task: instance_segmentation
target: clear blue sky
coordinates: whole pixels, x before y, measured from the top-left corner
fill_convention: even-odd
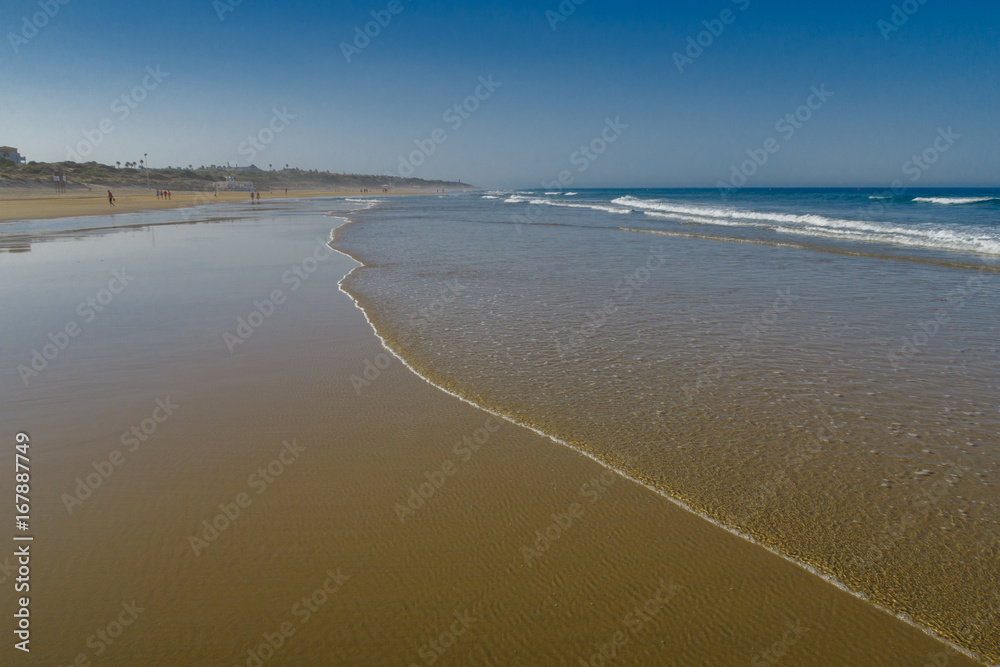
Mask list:
[[[781,147],[755,175],[751,185],[888,185],[911,157],[932,146],[940,127],[962,136],[928,171],[921,185],[997,185],[1000,172],[1000,9],[994,1],[907,0],[916,12],[886,38],[878,21],[892,25],[893,1],[873,0],[817,3],[744,0],[632,3],[586,0],[553,29],[549,12],[559,12],[560,1],[463,3],[401,0],[389,24],[348,62],[341,50],[390,0],[324,2],[244,0],[205,0],[158,3],[117,0],[40,0],[59,9],[35,35],[23,22],[42,10],[38,0],[4,0],[0,14],[0,143],[19,147],[30,160],[62,160],[88,133],[103,139],[88,157],[106,163],[137,161],[148,152],[152,166],[248,162],[248,138],[269,125],[276,109],[296,115],[254,158],[255,163],[367,173],[390,173],[439,127],[447,138],[414,172],[418,177],[454,179],[495,187],[534,187],[572,169],[575,186],[713,186],[773,136]],[[476,91],[479,77],[491,77],[501,84],[456,130],[443,114]],[[790,138],[774,123],[807,102],[813,85],[834,93]],[[577,148],[599,137],[607,119],[618,117],[628,128],[581,172]],[[704,51],[680,72],[673,58],[727,9],[733,12]],[[128,95],[156,66],[169,75],[122,119],[121,95]],[[97,129],[105,118],[115,126],[107,135]]]

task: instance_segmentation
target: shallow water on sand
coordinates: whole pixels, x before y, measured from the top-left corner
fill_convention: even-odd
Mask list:
[[[436,198],[402,205],[386,200],[340,231],[335,245],[366,264],[345,282],[391,345],[422,373],[460,395],[550,433],[723,524],[825,574],[880,605],[1000,662],[1000,359],[1000,276],[990,269],[991,258],[954,252],[827,246],[808,248],[771,239],[635,233],[622,220],[634,215],[592,207],[543,206],[519,222],[495,195]]]

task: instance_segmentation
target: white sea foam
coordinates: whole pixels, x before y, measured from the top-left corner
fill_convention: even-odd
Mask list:
[[[676,221],[732,227],[756,227],[779,233],[858,241],[887,243],[932,249],[950,250],[1000,255],[1000,234],[990,231],[929,225],[907,227],[885,223],[834,218],[813,214],[803,215],[674,203],[657,199],[646,200],[627,196],[613,199],[611,203],[643,211],[647,216]]]
[[[364,204],[365,206],[363,210],[367,210],[373,208],[382,202],[383,200],[371,198],[355,197],[345,198],[345,202]]]
[[[996,201],[1000,199],[996,197],[915,197],[913,202],[928,203],[943,205],[955,205],[980,203],[988,201]]]
[[[657,212],[659,211],[644,211],[644,215],[657,219],[668,220],[681,223],[686,223],[709,224],[723,226],[736,226],[740,227],[749,226],[759,226],[763,227],[765,225],[748,225],[743,222],[731,222],[718,218],[706,217],[688,214]]]
[[[606,212],[616,214],[627,214],[631,213],[631,209],[619,206],[596,202],[592,203],[572,203],[537,197],[527,197],[519,195],[513,195],[504,201],[510,204],[525,203],[533,205],[544,205],[567,208],[580,208]]]
[[[671,204],[662,200],[643,200],[628,195],[611,201],[615,204],[641,210],[668,213],[700,216],[713,219],[740,220],[763,223],[776,222],[810,224],[821,226],[841,225],[854,226],[870,224],[858,221],[835,219],[813,214],[804,215],[756,211],[741,209]]]

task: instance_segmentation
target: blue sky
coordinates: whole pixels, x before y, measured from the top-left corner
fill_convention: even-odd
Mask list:
[[[1000,172],[1000,8],[993,2],[910,1],[894,15],[893,1],[817,3],[728,0],[700,2],[613,3],[605,0],[550,1],[457,3],[422,0],[275,3],[262,0],[180,0],[167,4],[106,0],[5,0],[0,15],[0,144],[17,145],[30,160],[60,160],[82,145],[97,162],[136,161],[148,152],[152,167],[237,161],[365,173],[397,173],[404,155],[418,177],[456,179],[491,187],[535,187],[569,170],[575,187],[626,186],[716,186],[773,138],[779,146],[749,179],[752,186],[812,185],[884,187],[903,176],[903,164],[933,147],[939,130],[950,128],[959,138],[927,168],[919,185],[995,186]],[[342,51],[371,20],[373,11],[391,19],[349,62]],[[607,118],[628,126],[591,159],[576,151],[601,137]],[[700,37],[703,45],[680,72],[674,56]],[[815,109],[802,112],[814,86],[834,94]],[[775,122],[798,111],[803,118],[790,138]],[[44,9],[53,14],[36,33],[24,25]],[[462,116],[445,112],[478,92],[483,99],[469,101]],[[122,101],[146,81],[124,119]],[[480,87],[480,77],[500,83],[493,91]],[[147,67],[166,75],[149,79]]]

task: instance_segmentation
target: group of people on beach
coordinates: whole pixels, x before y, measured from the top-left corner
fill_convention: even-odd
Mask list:
[[[172,192],[168,190],[159,190],[159,188],[156,192],[157,199],[162,199],[167,200],[172,199]],[[108,199],[110,207],[116,207],[116,199],[111,190],[108,190]]]
[[[172,199],[172,192],[168,190],[158,190],[156,192],[157,199],[161,199],[168,200]],[[260,203],[260,191],[250,191],[251,204]],[[109,205],[112,207],[116,207],[115,198],[111,190],[108,190],[108,195]],[[365,188],[360,189],[364,193],[370,192],[372,190]],[[388,188],[383,188],[383,192],[388,192]],[[286,187],[285,191],[286,195],[288,191]],[[215,194],[217,197],[217,190]]]

